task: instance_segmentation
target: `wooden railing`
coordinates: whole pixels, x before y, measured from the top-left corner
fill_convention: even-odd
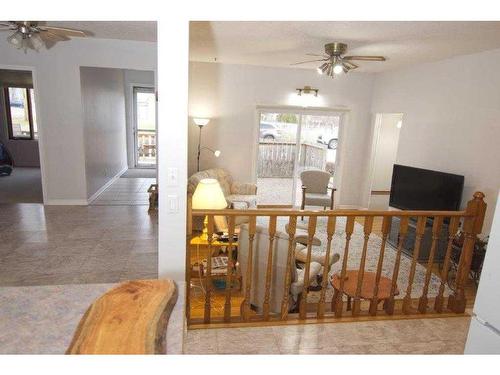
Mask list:
[[[156,131],[152,130],[138,130],[137,134],[138,138],[139,158],[154,158],[156,155]]]
[[[191,288],[187,289],[187,320],[189,326],[197,328],[220,323],[228,325],[254,325],[293,322],[338,320],[347,317],[351,319],[370,319],[383,316],[387,317],[441,314],[460,314],[465,312],[466,302],[465,286],[468,280],[472,254],[477,235],[481,232],[486,208],[483,192],[476,192],[464,211],[385,211],[351,210],[311,211],[258,209],[252,210],[193,210],[188,216],[188,221],[194,216],[208,216],[208,254],[213,254],[215,224],[216,218],[226,217],[229,240],[227,244],[227,257],[232,260],[234,252],[238,250],[238,262],[246,262],[246,270],[242,275],[244,288],[239,292],[234,290],[232,285],[236,276],[229,264],[223,292],[223,313],[213,317],[214,290],[211,255],[207,257],[207,269],[202,281],[205,289],[203,315],[196,317],[191,314]],[[312,280],[311,269],[312,250],[319,219],[326,220],[326,248],[323,265],[328,265],[334,252],[341,254],[341,267],[333,277],[337,281],[331,303],[326,302],[327,287],[331,281],[328,266],[324,266],[321,272],[319,296],[316,302],[308,302]],[[306,246],[306,258],[304,262],[303,288],[298,302],[293,310],[290,295],[297,239],[297,222],[302,215],[307,219],[306,238],[301,240]],[[453,288],[448,287],[448,274],[454,236],[460,226],[465,235],[456,277]],[[388,239],[394,217],[399,219],[398,246],[394,250],[394,266],[383,271],[384,258],[387,254]],[[374,220],[380,222],[380,243],[376,249],[377,259],[371,261],[375,265],[370,273],[366,271],[368,243],[374,237],[373,228]],[[240,243],[245,236],[247,251],[244,259],[233,236],[236,230],[236,218],[246,217],[245,230],[240,233]],[[259,279],[263,280],[263,296],[259,302],[260,308],[252,309],[251,299],[255,292],[252,282],[256,271],[260,272]],[[270,310],[270,299],[277,290],[272,288],[278,276],[284,283],[280,311]],[[432,221],[432,226],[426,229],[433,237],[427,262],[418,262],[419,255],[426,226]],[[286,272],[279,275],[272,272],[277,250],[286,253]],[[403,253],[403,247],[410,228],[415,228],[415,239],[412,258],[408,258]],[[256,243],[263,226],[257,224],[266,217],[266,251],[256,254]],[[436,271],[438,241],[446,242],[444,258],[440,259],[440,270]],[[362,231],[358,228],[360,239],[358,249],[351,242],[357,221],[363,223]],[[419,266],[421,293],[417,296],[411,296]],[[287,222],[286,239],[277,237],[278,227]],[[354,250],[359,258],[359,267],[348,266]],[[258,270],[254,269],[256,255],[267,262]],[[433,296],[429,296],[429,286],[432,277],[435,282],[439,278]],[[407,287],[400,291],[398,283],[403,275]],[[191,271],[187,269],[187,285],[191,286]],[[234,303],[239,303],[240,314],[234,314]],[[349,282],[352,289],[348,298],[344,297]],[[448,227],[444,238],[440,238],[444,224]],[[276,246],[276,241],[286,241],[287,246]],[[192,255],[188,245],[187,266]],[[357,274],[357,280],[345,276]],[[403,259],[407,266],[402,273]],[[338,243],[334,249],[334,237]],[[372,283],[366,284],[370,276]]]

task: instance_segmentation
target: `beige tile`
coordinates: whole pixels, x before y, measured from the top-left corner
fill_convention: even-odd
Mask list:
[[[157,278],[157,215],[149,215],[143,207],[119,206],[46,206],[26,204],[26,205],[4,205],[0,211],[0,222],[8,221],[8,231],[0,231],[0,286],[64,284],[71,283],[111,282],[134,278]],[[146,255],[129,262],[132,251],[136,255]]]
[[[218,354],[279,354],[279,347],[276,338],[272,329],[266,328],[233,328],[231,329],[220,329],[216,330],[217,336],[217,350]]]
[[[216,330],[207,330],[204,329],[200,330],[188,330],[186,334],[184,345],[184,354],[217,354],[217,343]]]

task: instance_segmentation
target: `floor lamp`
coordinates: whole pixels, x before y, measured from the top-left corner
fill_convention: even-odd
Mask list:
[[[194,122],[199,128],[198,150],[197,155],[197,170],[199,173],[200,169],[200,160],[201,152],[202,150],[206,150],[214,154],[214,155],[217,159],[220,155],[222,153],[218,150],[214,150],[210,148],[201,146],[201,140],[202,128],[208,124],[210,120],[211,119],[205,118],[194,118],[193,120]]]

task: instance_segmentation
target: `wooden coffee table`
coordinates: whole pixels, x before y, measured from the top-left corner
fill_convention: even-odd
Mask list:
[[[351,310],[351,298],[355,297],[357,287],[359,270],[347,270],[344,281],[343,294],[347,295],[347,310]],[[368,272],[364,271],[363,280],[359,297],[363,299],[371,300],[374,296],[373,292],[374,290],[376,274],[373,272]],[[380,301],[385,301],[390,298],[392,280],[386,277],[382,276],[380,278],[377,299]],[[334,289],[334,295],[332,303],[335,301],[340,288],[340,274],[334,274],[331,280],[331,283]],[[396,285],[396,289],[394,295],[398,295],[399,291]]]

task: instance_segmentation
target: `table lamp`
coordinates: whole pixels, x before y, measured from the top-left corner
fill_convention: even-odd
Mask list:
[[[222,209],[227,208],[227,203],[222,190],[218,181],[215,179],[207,178],[209,179],[202,179],[198,184],[192,198],[192,209]],[[203,240],[208,240],[208,234],[207,229],[208,217],[205,216],[203,228],[203,232],[201,238]]]

